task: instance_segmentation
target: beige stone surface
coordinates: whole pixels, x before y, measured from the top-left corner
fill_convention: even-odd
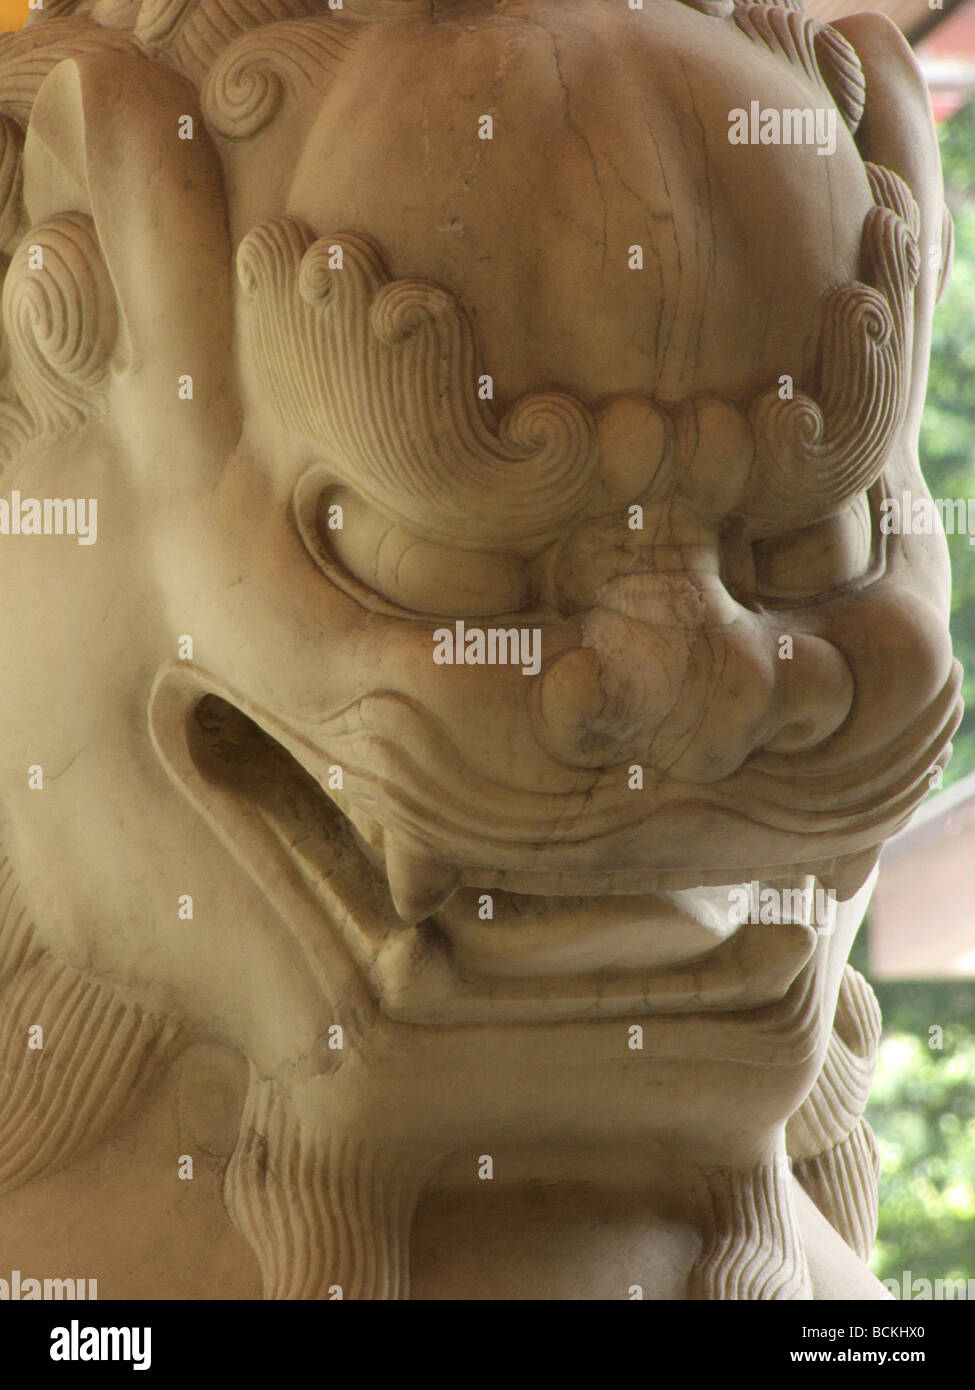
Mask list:
[[[949,753],[960,688],[947,630],[948,564],[943,537],[881,533],[883,498],[925,488],[916,452],[932,316],[951,246],[927,93],[906,43],[887,21],[866,15],[825,27],[795,5],[592,0],[438,3],[296,0],[99,0],[59,8],[0,41],[0,231],[3,278],[0,755],[0,1271],[94,1279],[108,1297],[829,1299],[885,1296],[866,1266],[876,1219],[876,1148],[863,1116],[881,1024],[870,988],[846,963],[884,839],[906,822]]]

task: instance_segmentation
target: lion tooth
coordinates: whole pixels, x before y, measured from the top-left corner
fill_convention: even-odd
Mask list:
[[[413,925],[426,919],[439,909],[452,895],[460,881],[456,871],[440,865],[430,858],[414,855],[387,838],[386,847],[386,871],[391,895],[398,915],[406,922]]]

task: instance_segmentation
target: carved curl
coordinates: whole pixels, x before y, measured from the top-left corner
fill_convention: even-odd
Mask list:
[[[815,41],[816,55],[822,77],[851,133],[856,133],[863,115],[866,99],[866,81],[857,52],[846,38],[830,25],[823,25],[817,33]]]
[[[787,1147],[797,1179],[854,1251],[867,1260],[875,1240],[878,1209],[878,1162],[876,1144],[864,1117],[875,1067],[881,1029],[880,1009],[869,983],[847,964],[841,987],[833,1029],[823,1067],[809,1096],[791,1118],[786,1131]]]
[[[203,111],[212,130],[226,138],[237,140],[255,135],[273,119],[286,96],[299,97],[323,79],[329,81],[354,43],[354,30],[326,18],[271,25],[236,41],[210,71],[202,96]]]
[[[16,250],[3,286],[3,324],[11,356],[11,385],[33,433],[52,432],[82,423],[98,410],[98,394],[116,338],[118,325],[114,288],[101,256],[92,220],[82,213],[61,213],[32,228]],[[39,251],[42,264],[32,265]]]
[[[419,280],[391,281],[377,245],[365,236],[350,232],[316,240],[310,228],[294,218],[261,224],[244,239],[238,252],[238,274],[249,304],[249,327],[263,384],[281,421],[317,440],[337,479],[351,483],[380,509],[425,538],[473,549],[499,547],[511,552],[535,548],[558,535],[568,519],[580,515],[592,493],[596,461],[595,424],[589,409],[568,395],[548,392],[524,397],[497,423],[476,396],[477,368],[471,324],[457,300],[438,286]],[[329,266],[341,249],[342,270]]]
[[[840,33],[797,8],[787,8],[761,3],[735,4],[734,18],[739,30],[753,42],[784,58],[832,97],[849,129],[855,133],[863,113],[865,101],[865,80],[856,50]]]
[[[920,259],[912,224],[917,215],[909,190],[896,175],[885,169],[870,178],[875,197],[887,200],[867,213],[861,244],[863,282],[844,285],[827,296],[822,309],[814,395],[798,392],[792,400],[782,400],[774,389],[759,397],[749,411],[756,442],[757,463],[739,510],[759,525],[807,524],[812,515],[826,516],[846,505],[878,478],[905,412],[910,384],[913,338],[913,295],[920,271]]]
[[[22,124],[27,124],[37,94],[44,80],[57,64],[67,59],[92,54],[112,53],[131,56],[150,57],[143,45],[126,30],[102,27],[83,18],[66,17],[49,19],[14,33],[0,35],[0,111],[9,115]]]
[[[221,56],[240,36],[263,26],[311,15],[321,10],[322,0],[143,0],[135,27],[135,33],[141,39],[166,53],[168,60],[198,87],[202,86],[207,74]]]

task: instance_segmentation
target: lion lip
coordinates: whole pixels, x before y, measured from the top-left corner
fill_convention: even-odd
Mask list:
[[[468,889],[454,892],[433,918],[449,941],[454,966],[462,977],[527,978],[595,971],[658,970],[702,959],[716,950],[737,931],[726,890],[599,897],[533,897],[501,891],[489,893]]]
[[[500,957],[491,951],[477,953],[468,946],[460,956],[427,940],[394,938],[377,955],[370,973],[382,996],[385,1010],[392,1018],[413,1022],[482,1022],[524,1018],[555,1020],[575,1018],[662,1015],[745,1014],[781,1003],[817,950],[817,933],[799,922],[765,926],[748,924],[706,955],[674,965],[637,968],[613,953],[611,932],[593,947],[599,953],[580,963],[567,949],[558,960],[549,949],[534,956]]]
[[[738,1013],[780,1003],[816,951],[818,930],[804,919],[740,925],[731,910],[731,895],[746,885],[629,895],[537,895],[452,887],[434,913],[411,925],[393,924],[390,900],[367,907],[360,891],[316,866],[314,842],[304,839],[288,850],[328,919],[342,922],[343,936],[390,1016],[403,1022],[496,1021],[501,1018],[572,1018],[585,1015]],[[400,851],[387,837],[383,856],[372,851],[361,860],[379,870],[392,859],[398,871]],[[814,876],[787,881],[810,901]],[[445,884],[417,857],[414,863],[441,893]]]
[[[708,1015],[740,1018],[750,1030],[749,1012],[763,1038],[772,1024],[765,1016],[769,1005],[785,1009],[817,952],[817,931],[801,922],[745,926],[730,933],[688,913],[691,895],[703,900],[702,889],[675,903],[688,933],[698,933],[691,960],[658,949],[668,933],[652,919],[675,911],[674,894],[654,893],[655,903],[616,894],[608,901],[592,893],[584,906],[560,894],[527,903],[498,890],[500,931],[512,931],[517,913],[535,918],[535,945],[502,972],[489,958],[493,949],[456,925],[465,897],[415,925],[406,925],[394,914],[387,879],[380,867],[390,847],[385,836],[368,836],[373,853],[365,856],[351,823],[304,771],[287,771],[294,761],[239,708],[215,693],[215,682],[183,667],[160,671],[150,698],[149,716],[154,744],[167,770],[289,922],[326,997],[347,989],[374,998],[389,1019],[417,1024],[531,1022],[655,1015]],[[431,903],[444,888],[433,875]],[[657,951],[641,955],[656,933]]]

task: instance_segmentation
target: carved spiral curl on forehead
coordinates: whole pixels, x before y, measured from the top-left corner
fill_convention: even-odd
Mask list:
[[[238,252],[238,274],[250,307],[245,316],[263,385],[281,422],[317,440],[330,470],[419,536],[468,548],[534,549],[557,536],[568,520],[582,514],[593,491],[597,451],[595,422],[588,408],[567,394],[541,393],[523,397],[499,423],[477,396],[478,369],[470,320],[456,298],[436,285],[420,280],[391,281],[379,250],[370,238],[351,232],[320,238],[295,218],[261,224],[244,239]],[[342,269],[330,265],[341,249]]]
[[[227,138],[240,139],[255,134],[271,121],[285,97],[285,80],[276,61],[271,59],[262,47],[257,51],[233,52],[230,61],[219,65],[211,75],[204,90],[203,109],[210,127]]]
[[[135,34],[145,42],[164,51],[169,61],[198,86],[202,85],[208,73],[223,52],[242,35],[268,25],[313,14],[324,8],[320,0],[142,0],[135,26]]]
[[[273,25],[239,39],[212,68],[202,94],[203,111],[212,130],[228,139],[244,139],[255,135],[274,118],[286,96],[306,100],[311,89],[330,80],[355,42],[355,27],[323,18]]]
[[[884,462],[885,448],[892,440],[904,393],[889,350],[894,334],[892,315],[882,295],[866,286],[847,286],[831,295],[820,343],[822,359],[844,370],[828,369],[821,403],[799,392],[791,402],[769,392],[753,411],[753,422],[759,447],[756,487],[742,505],[743,512],[757,522],[797,522],[840,508],[873,482]]]
[[[96,412],[100,403],[98,393],[119,328],[114,289],[100,252],[92,220],[82,213],[62,213],[33,227],[17,249],[4,282],[2,302],[3,324],[11,355],[11,381],[16,395],[30,419],[34,432],[53,431],[83,422]],[[35,247],[43,262],[34,267]]]
[[[837,31],[799,10],[781,8],[759,3],[735,5],[734,18],[738,29],[754,43],[785,59],[833,99],[851,132],[855,132],[862,117],[865,101],[865,81],[859,59],[851,44]]]
[[[286,219],[293,223],[295,234],[289,235],[289,247],[300,247],[297,280],[298,292],[305,304],[317,309],[323,309],[331,304],[340,287],[355,283],[355,294],[373,298],[383,283],[386,273],[381,250],[371,238],[362,234],[342,232],[334,243],[324,236],[308,244],[296,219]],[[354,254],[343,266],[341,280],[330,265],[334,248],[340,241],[343,247],[354,248]],[[388,333],[387,342],[396,341],[396,333]],[[397,282],[408,286],[410,282]]]
[[[347,232],[320,239],[295,218],[256,227],[240,246],[237,273],[252,307],[249,322],[259,371],[281,422],[321,441],[324,458],[340,479],[354,485],[387,515],[427,539],[525,554],[557,537],[567,523],[599,512],[593,477],[610,435],[575,397],[551,392],[524,398],[498,423],[475,396],[479,370],[470,322],[454,295],[423,280],[391,280],[379,248],[365,235]],[[783,401],[776,387],[737,408],[755,440],[754,463],[734,510],[761,530],[805,523],[843,508],[877,479],[904,418],[912,366],[914,289],[921,269],[915,234],[919,212],[905,183],[891,171],[870,165],[866,170],[877,204],[866,216],[861,240],[861,278],[827,294],[822,303],[816,365],[811,388]],[[667,408],[644,398],[656,412]],[[332,266],[341,250],[343,268]]]
[[[839,510],[877,480],[905,414],[911,378],[913,338],[913,296],[920,272],[920,258],[912,225],[918,213],[906,184],[889,170],[875,170],[870,179],[874,194],[889,205],[874,207],[866,216],[861,245],[863,283],[844,285],[826,297],[821,315],[815,395],[797,392],[793,400],[782,400],[775,389],[759,397],[749,410],[758,453],[752,477],[738,510],[752,521],[765,526],[799,524]]]

